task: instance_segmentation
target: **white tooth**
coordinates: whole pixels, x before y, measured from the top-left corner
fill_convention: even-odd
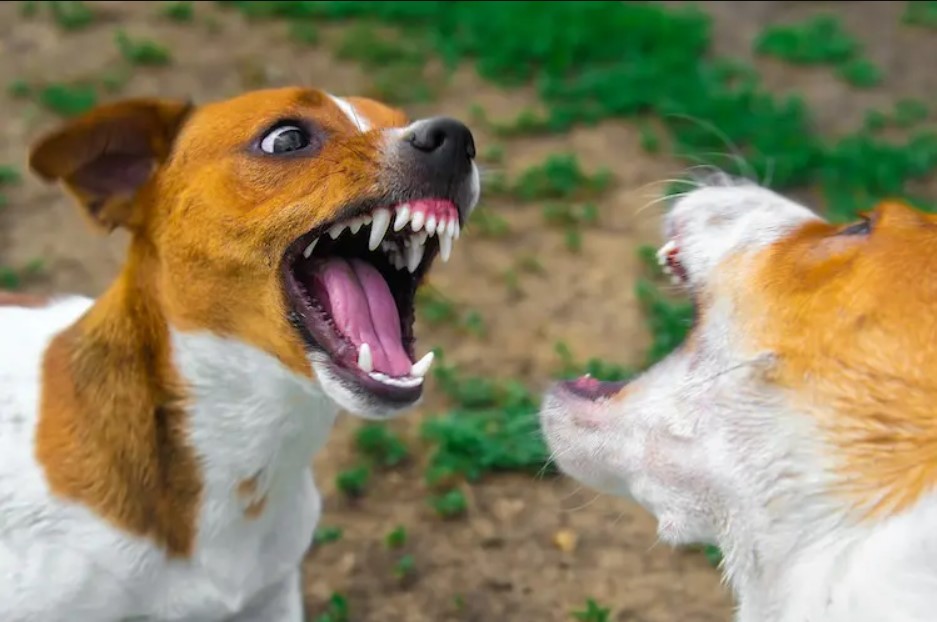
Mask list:
[[[449,237],[455,238],[455,231],[457,224],[455,219],[450,219],[447,224],[446,232]]]
[[[413,243],[407,250],[407,268],[410,273],[414,273],[422,260],[424,252],[424,245],[419,243]]]
[[[411,371],[411,375],[420,378],[424,377],[428,371],[434,359],[434,352],[429,352],[417,362],[412,365]]]
[[[672,274],[672,270],[669,264],[667,263],[663,263],[660,267],[662,272],[667,275],[671,275]]]
[[[359,348],[357,364],[361,370],[367,373],[371,373],[373,370],[373,363],[371,350],[369,344],[365,343],[362,343]]]
[[[364,225],[368,225],[371,224],[372,220],[372,216],[369,214],[367,214],[361,217]]]
[[[680,285],[684,282],[681,278],[674,274],[675,275],[671,275],[670,279],[672,284],[675,285]]]
[[[414,232],[420,231],[423,226],[425,218],[425,212],[419,211],[415,211],[411,218],[411,227]]]
[[[350,227],[352,234],[356,234],[365,223],[363,217],[359,217],[350,222]]]
[[[342,233],[346,225],[342,223],[337,223],[331,227],[329,231],[329,235],[333,240],[338,238]]]
[[[452,245],[452,238],[445,233],[441,233],[439,236],[440,254],[443,262],[448,262],[451,253]]]
[[[390,212],[386,209],[382,208],[375,211],[369,240],[369,250],[373,250],[377,249],[384,237],[390,223]]]
[[[436,233],[436,229],[437,221],[435,215],[430,215],[427,220],[425,229],[427,233],[431,236]]]
[[[398,254],[393,257],[393,264],[397,270],[401,270],[406,267],[407,263],[403,256]]]
[[[318,238],[316,238],[304,249],[303,253],[304,257],[308,259],[311,256],[318,241]]]
[[[452,222],[454,226],[454,231],[453,235],[454,239],[458,240],[460,237],[460,226],[458,222],[454,220]]]
[[[425,231],[411,236],[415,242],[419,244],[424,245],[429,236]]]
[[[657,251],[656,255],[658,262],[662,265],[666,264],[669,253],[675,249],[677,245],[674,240],[670,240],[665,244]]]
[[[410,221],[410,208],[409,204],[403,204],[402,206],[398,207],[393,227],[393,231],[400,231]]]

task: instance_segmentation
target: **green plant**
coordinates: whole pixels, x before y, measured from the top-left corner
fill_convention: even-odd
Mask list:
[[[853,59],[841,65],[838,70],[838,74],[842,79],[856,87],[861,88],[870,88],[879,85],[883,77],[881,69],[876,65],[867,59]]]
[[[337,542],[343,537],[343,531],[340,527],[334,526],[320,526],[314,533],[313,541],[314,545],[320,545]]]
[[[0,165],[0,186],[18,184],[22,178],[20,173],[17,169],[10,165]]]
[[[606,381],[620,381],[627,380],[633,376],[633,372],[619,365],[607,362],[597,358],[590,358],[584,363],[577,362],[571,350],[565,342],[557,342],[553,347],[561,363],[555,376],[562,379],[571,379],[587,374],[599,380]]]
[[[374,463],[384,467],[395,467],[404,462],[409,456],[408,449],[401,439],[389,429],[385,423],[378,423],[370,422],[361,426],[356,432],[355,443],[358,450]]]
[[[81,29],[91,24],[94,20],[95,16],[93,12],[84,2],[76,1],[51,1],[42,3],[48,7],[53,19],[58,26],[65,30],[76,30]]]
[[[312,22],[299,21],[290,25],[289,34],[291,39],[302,44],[312,46],[316,45],[319,41],[319,32]]]
[[[532,167],[520,174],[511,191],[513,196],[523,201],[540,200],[588,198],[596,196],[608,188],[611,181],[611,173],[605,168],[591,175],[584,172],[576,155],[571,153],[549,155],[544,162]]]
[[[590,598],[586,600],[585,608],[571,612],[573,619],[579,622],[610,622],[610,608],[606,608],[599,606],[595,600]]]
[[[855,38],[845,31],[839,18],[828,14],[822,14],[799,23],[767,26],[756,38],[754,44],[755,52],[762,55],[773,56],[792,63],[801,64],[837,64],[852,60],[859,50],[859,45]]]
[[[911,0],[906,3],[904,12],[902,16],[903,23],[910,25],[928,28],[937,29],[937,1],[931,0]]]
[[[194,18],[194,3],[190,1],[176,1],[174,2],[164,2],[161,10],[161,14],[168,19],[176,22],[183,23],[191,22]]]
[[[336,484],[339,490],[345,495],[350,498],[356,498],[364,495],[369,482],[371,473],[370,468],[366,465],[361,465],[341,471],[336,477]]]
[[[122,30],[118,30],[115,35],[115,42],[124,59],[134,65],[149,66],[162,66],[170,64],[172,60],[171,54],[167,48],[153,41],[145,39],[132,39]]]
[[[413,554],[403,554],[395,563],[393,569],[394,576],[399,580],[411,578],[415,572],[416,563]]]
[[[407,543],[407,534],[406,530],[402,525],[398,525],[390,532],[385,536],[385,544],[390,549],[400,549]]]
[[[507,221],[491,208],[487,206],[479,206],[474,211],[470,217],[468,226],[472,228],[473,234],[486,237],[494,237],[496,238],[503,237],[511,232]]]
[[[430,502],[437,515],[446,519],[451,519],[459,517],[465,514],[467,510],[467,502],[463,492],[457,488],[431,498]]]
[[[98,103],[98,96],[96,90],[90,85],[79,85],[51,84],[42,88],[39,93],[39,102],[50,111],[64,117],[72,117],[80,115],[88,111]]]
[[[17,98],[23,98],[27,97],[31,94],[32,89],[29,83],[22,79],[17,79],[10,82],[7,86],[7,92],[10,97]]]
[[[346,598],[342,593],[334,592],[330,598],[325,612],[315,618],[315,622],[350,622],[350,609]]]

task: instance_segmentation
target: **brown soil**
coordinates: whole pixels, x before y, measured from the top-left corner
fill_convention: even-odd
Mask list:
[[[629,501],[600,497],[567,480],[502,475],[465,490],[471,503],[467,519],[441,521],[429,511],[419,463],[379,476],[364,499],[352,504],[334,490],[334,474],[355,463],[349,440],[358,422],[345,417],[315,467],[326,502],[325,524],[342,526],[344,538],[309,552],[306,591],[309,614],[319,614],[333,590],[347,594],[355,621],[401,622],[442,621],[565,621],[589,596],[612,608],[612,621],[729,621],[733,605],[716,572],[699,553],[656,546],[654,520]],[[680,172],[677,162],[644,154],[634,125],[607,123],[560,137],[508,140],[504,170],[514,174],[554,151],[575,151],[588,168],[609,167],[615,174],[615,190],[600,202],[602,226],[587,232],[579,255],[565,249],[562,232],[545,227],[539,206],[496,204],[512,230],[505,240],[464,235],[450,263],[437,266],[432,283],[449,297],[480,311],[488,326],[487,338],[470,337],[451,328],[418,327],[423,349],[439,344],[451,360],[471,372],[522,378],[541,388],[556,369],[555,341],[566,341],[580,357],[594,356],[624,364],[639,364],[649,339],[631,287],[640,268],[634,251],[639,244],[657,243],[658,209],[642,209],[655,197],[661,181]],[[301,83],[341,93],[361,92],[370,83],[360,69],[334,61],[326,44],[305,48],[289,41],[284,24],[247,25],[241,18],[201,2],[195,24],[177,25],[156,18],[156,3],[96,3],[107,16],[87,30],[64,35],[45,19],[25,21],[17,17],[17,3],[0,3],[0,85],[17,79],[63,81],[101,75],[121,64],[112,38],[116,26],[168,45],[176,61],[170,68],[135,70],[119,96],[163,94],[202,101],[226,97],[256,86]],[[719,52],[748,57],[751,40],[765,24],[827,9],[845,14],[847,26],[864,38],[871,56],[886,70],[885,87],[857,95],[822,70],[793,70],[778,63],[758,62],[771,86],[804,93],[832,133],[861,123],[863,110],[909,95],[932,99],[937,89],[937,73],[918,59],[937,58],[937,36],[899,27],[900,2],[702,2],[715,16]],[[9,193],[10,204],[0,215],[0,264],[22,265],[38,258],[44,262],[44,275],[26,285],[30,291],[99,293],[119,268],[125,239],[93,234],[59,191],[29,179]],[[508,117],[532,101],[530,93],[494,90],[465,68],[435,104],[411,107],[412,114],[443,113],[468,119],[471,105],[480,104],[491,117]],[[28,103],[4,98],[0,103],[0,163],[12,163],[24,170],[25,146],[56,120]],[[401,552],[389,552],[383,544],[384,535],[400,523],[411,537],[403,552],[414,554],[416,577],[402,584],[394,578],[392,567]],[[562,529],[576,536],[574,550],[560,551],[553,540]],[[395,423],[396,429],[412,437],[423,412]],[[521,274],[517,290],[505,286],[505,272],[514,269]],[[544,268],[540,274],[518,270],[531,257]],[[476,135],[481,151],[494,140],[480,128]]]

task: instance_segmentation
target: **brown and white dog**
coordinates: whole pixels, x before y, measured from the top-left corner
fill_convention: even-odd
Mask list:
[[[919,622],[937,619],[937,296],[937,219],[896,202],[885,202],[856,224],[832,225],[807,208],[758,185],[735,181],[696,189],[675,201],[666,217],[666,243],[659,256],[697,304],[695,327],[683,347],[630,383],[604,383],[587,377],[555,385],[548,393],[541,414],[542,426],[561,469],[580,481],[614,495],[631,496],[657,517],[659,538],[672,544],[711,543],[722,547],[724,573],[738,600],[737,619],[743,622]]]
[[[407,409],[419,401],[432,356],[414,357],[414,291],[437,255],[447,258],[481,192],[472,133],[455,119],[433,118],[409,123],[402,112],[365,98],[340,98],[314,89],[286,88],[259,91],[200,106],[154,99],[128,100],[100,107],[43,138],[30,153],[31,168],[47,181],[61,181],[92,221],[109,231],[120,226],[132,234],[126,262],[114,284],[96,300],[75,296],[46,300],[5,296],[0,305],[0,621],[17,622],[152,620],[298,622],[303,617],[299,568],[321,510],[309,463],[325,442],[340,407],[368,418],[382,418]]]

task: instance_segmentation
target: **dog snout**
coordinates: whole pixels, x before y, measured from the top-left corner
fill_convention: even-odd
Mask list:
[[[469,164],[475,157],[476,153],[473,135],[467,126],[457,120],[446,117],[440,117],[427,120],[416,127],[407,138],[407,142],[417,151],[419,155],[432,165],[447,169],[460,168]]]

